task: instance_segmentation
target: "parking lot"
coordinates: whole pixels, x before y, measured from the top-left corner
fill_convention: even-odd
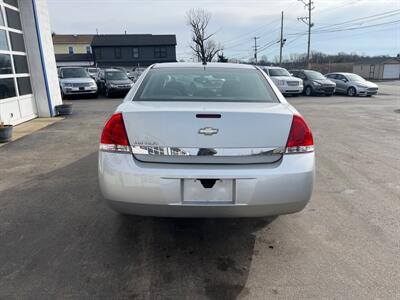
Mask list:
[[[0,299],[26,298],[35,299],[75,298],[126,299],[291,299],[377,299],[400,299],[400,157],[400,85],[399,81],[380,83],[380,95],[366,98],[341,96],[323,97],[290,97],[286,98],[307,118],[315,136],[317,160],[317,176],[312,200],[301,213],[276,218],[242,219],[163,219],[117,215],[106,206],[99,191],[97,180],[97,150],[100,131],[105,121],[122,99],[73,99],[74,115],[0,148]]]

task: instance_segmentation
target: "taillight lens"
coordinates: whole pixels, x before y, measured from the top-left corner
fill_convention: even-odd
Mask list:
[[[305,153],[314,151],[314,143],[312,133],[310,129],[305,121],[302,117],[298,115],[294,115],[293,118],[291,127],[286,147],[285,153]]]
[[[122,113],[117,113],[112,115],[105,125],[101,135],[100,144],[100,150],[110,152],[119,152],[130,153],[131,149],[124,123]]]

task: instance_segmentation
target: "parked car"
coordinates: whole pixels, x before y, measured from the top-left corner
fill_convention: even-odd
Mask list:
[[[138,67],[134,69],[130,72],[130,79],[132,79],[135,83],[137,80],[140,76],[145,70],[147,68]]]
[[[77,95],[75,94],[84,95],[90,95],[97,98],[98,93],[98,89],[95,81],[88,73],[84,68],[80,67],[60,67],[58,71],[59,81],[61,93],[63,98],[69,95]]]
[[[329,96],[333,95],[335,91],[336,86],[335,82],[332,81],[323,76],[322,74],[316,71],[310,70],[291,70],[290,73],[294,76],[299,78],[303,80],[304,91],[303,91],[305,95],[309,96],[317,94],[321,94]]]
[[[352,73],[331,73],[324,75],[329,79],[336,83],[336,93],[346,94],[349,96],[370,96],[378,93],[378,85],[372,82],[366,80],[360,76],[356,74]]]
[[[90,76],[91,77],[96,80],[97,75],[100,69],[98,68],[93,67],[90,67],[86,68],[86,70]]]
[[[131,79],[132,73],[131,75],[131,71],[128,71],[130,70],[124,67],[110,67],[110,69],[114,69],[119,70],[123,72],[125,72],[129,79]]]
[[[100,71],[98,76],[97,83],[100,92],[103,93],[106,97],[110,97],[113,95],[125,95],[130,89],[133,85],[133,83],[127,76],[126,72],[116,69],[106,69]]]
[[[303,93],[303,80],[293,76],[285,69],[280,67],[262,67],[263,71],[269,76],[281,92],[282,94],[286,94],[297,95]]]
[[[293,213],[303,209],[311,197],[314,179],[314,145],[312,133],[303,117],[288,103],[268,76],[259,68],[251,65],[211,63],[205,65],[198,63],[165,63],[153,65],[145,71],[143,81],[131,90],[105,125],[100,139],[98,167],[100,188],[111,207],[124,214],[176,217],[258,217]],[[221,84],[205,84],[210,80]],[[189,79],[193,84],[182,84]],[[196,86],[196,81],[204,83]]]

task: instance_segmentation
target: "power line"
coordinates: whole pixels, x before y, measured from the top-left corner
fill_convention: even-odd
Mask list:
[[[332,27],[335,27],[347,24],[355,23],[355,22],[364,20],[363,22],[369,22],[376,21],[382,19],[383,19],[397,15],[400,13],[400,9],[395,9],[397,10],[393,10],[382,13],[367,16],[354,19],[348,20],[344,22],[332,24],[328,24],[320,27],[317,29],[324,29]]]
[[[399,14],[400,10],[399,8],[398,10],[394,10],[378,14],[362,17],[345,21],[340,23],[332,24],[328,24],[324,26],[318,27],[317,26],[313,32],[313,33],[320,32],[327,32],[331,31],[333,32],[337,30],[337,31],[345,29],[346,30],[351,29],[351,30],[360,28],[364,28],[365,26],[354,27],[350,27],[355,25],[357,24],[350,24],[358,21],[366,19],[369,19],[363,22],[370,22],[375,21],[389,17]],[[297,32],[295,33],[289,33],[286,35],[303,35],[307,32]],[[367,26],[373,26],[383,24],[387,24],[385,23],[380,23],[376,24],[372,24]],[[341,25],[346,25],[345,27],[341,28],[333,28]]]
[[[256,33],[261,29],[266,27],[274,23],[280,19],[274,19],[274,20],[257,28],[247,32],[248,33],[241,34],[235,37],[228,40],[221,42],[224,44],[228,44],[234,41],[243,40],[242,36],[243,37],[246,36],[245,40],[246,39],[250,38],[248,36]]]

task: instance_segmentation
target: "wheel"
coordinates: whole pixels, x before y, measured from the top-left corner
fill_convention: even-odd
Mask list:
[[[65,99],[65,95],[61,87],[60,89],[61,99]]]
[[[348,96],[352,97],[356,96],[356,91],[354,87],[350,87],[349,89],[348,87],[347,94]]]
[[[108,98],[112,97],[111,96],[111,94],[108,88],[106,86],[105,91],[105,96]]]
[[[311,96],[313,93],[312,87],[311,86],[307,86],[305,90],[305,95],[307,96]]]

